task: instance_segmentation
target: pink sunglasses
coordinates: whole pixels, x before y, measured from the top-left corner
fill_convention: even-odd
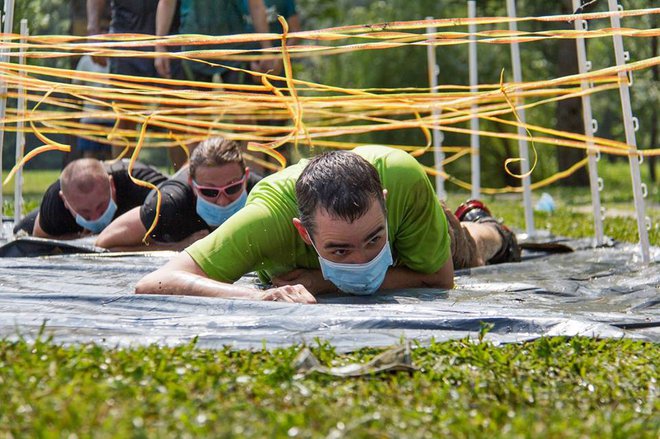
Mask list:
[[[224,186],[219,187],[209,186],[202,186],[193,180],[192,183],[194,188],[205,197],[213,199],[217,198],[223,192],[225,196],[230,197],[239,193],[243,188],[243,186],[246,181],[248,176],[248,172],[246,172],[242,178],[237,181]]]

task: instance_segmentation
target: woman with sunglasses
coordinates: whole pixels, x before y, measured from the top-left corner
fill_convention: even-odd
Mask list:
[[[192,153],[188,166],[183,168],[159,187],[161,195],[161,204],[155,228],[150,234],[145,245],[143,239],[156,217],[157,199],[157,191],[152,191],[142,206],[130,211],[118,219],[99,236],[95,245],[117,251],[156,250],[182,250],[195,241],[203,237],[223,223],[244,206],[249,192],[261,177],[251,172],[245,165],[239,142],[218,137],[214,137],[201,142]]]

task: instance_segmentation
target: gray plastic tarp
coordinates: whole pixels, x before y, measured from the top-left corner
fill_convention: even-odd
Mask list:
[[[482,267],[457,273],[455,289],[449,291],[422,289],[380,293],[372,297],[334,296],[319,297],[319,305],[305,305],[178,296],[134,295],[133,288],[138,279],[165,263],[172,253],[156,253],[140,255],[84,254],[41,257],[0,259],[0,337],[13,339],[17,337],[34,338],[42,328],[59,343],[80,343],[93,342],[110,346],[158,343],[170,345],[189,342],[197,336],[200,347],[219,348],[226,345],[241,348],[279,347],[301,342],[314,343],[316,338],[329,341],[341,351],[396,344],[403,339],[416,339],[422,343],[476,336],[484,322],[494,325],[486,338],[494,342],[515,342],[557,335],[644,339],[660,342],[660,249],[652,248],[652,263],[648,266],[640,265],[637,246],[618,245],[611,248],[589,249],[554,255],[528,254],[522,263]],[[254,285],[255,276],[245,276],[240,282]],[[570,244],[579,249],[585,242],[575,241]]]

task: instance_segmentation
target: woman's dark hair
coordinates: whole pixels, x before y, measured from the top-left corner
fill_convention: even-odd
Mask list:
[[[366,160],[353,152],[343,151],[332,151],[313,158],[307,165],[301,174],[296,184],[296,195],[301,222],[311,235],[315,228],[314,215],[319,208],[324,210],[334,217],[352,222],[364,215],[370,208],[373,200],[377,200],[385,212],[385,204],[382,185],[376,169]]]

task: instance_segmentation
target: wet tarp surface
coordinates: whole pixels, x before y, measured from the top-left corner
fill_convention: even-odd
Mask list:
[[[484,323],[494,325],[486,338],[495,342],[518,342],[543,336],[566,335],[619,338],[627,337],[660,342],[660,248],[652,248],[652,263],[647,266],[640,265],[637,246],[619,245],[610,248],[584,249],[587,240],[569,242],[576,252],[547,255],[527,252],[522,263],[483,267],[457,273],[456,289],[448,291],[423,289],[387,292],[368,297],[340,295],[319,297],[319,305],[305,305],[177,296],[133,295],[134,284],[145,274],[161,266],[173,253],[157,253],[138,255],[84,254],[0,259],[0,338],[35,337],[42,327],[60,343],[80,343],[93,342],[110,346],[189,343],[196,336],[200,347],[270,348],[303,342],[314,343],[316,338],[329,341],[341,351],[397,344],[403,339],[415,339],[421,342],[476,336]],[[256,277],[245,276],[241,283],[256,284]]]

